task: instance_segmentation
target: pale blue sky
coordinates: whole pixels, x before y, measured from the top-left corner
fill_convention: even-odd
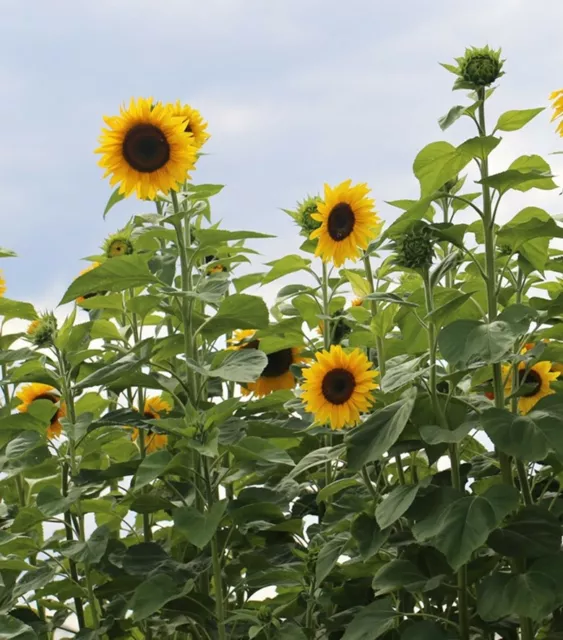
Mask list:
[[[125,0],[0,0],[0,214],[3,231],[0,244],[16,250],[21,258],[3,262],[9,297],[28,299],[42,307],[56,304],[71,278],[84,266],[79,258],[94,253],[106,235],[124,223],[131,213],[147,211],[147,206],[132,199],[114,209],[105,222],[101,217],[110,189],[93,155],[103,115],[113,113],[133,95],[190,102],[209,120],[212,136],[193,181],[225,183],[227,187],[215,201],[215,214],[229,228],[249,228],[278,234],[279,240],[254,244],[268,261],[298,247],[298,239],[290,219],[279,210],[320,189],[325,181],[333,183],[349,178],[370,183],[381,215],[389,220],[396,212],[383,201],[416,196],[419,189],[410,171],[416,151],[432,140],[460,141],[472,132],[466,124],[442,134],[435,121],[464,95],[451,92],[452,76],[437,64],[462,54],[466,44],[500,46],[508,59],[501,89],[490,104],[495,116],[507,109],[545,106],[550,91],[563,86],[563,46],[560,35],[563,13],[561,0],[530,4],[529,0],[476,0],[466,3],[443,0],[407,0],[395,3],[372,0]],[[547,153],[563,147],[545,112],[522,133],[508,134],[509,143],[493,153],[498,168],[522,153]],[[558,214],[562,209],[558,192],[533,194],[517,208],[537,203]],[[562,155],[551,157],[555,173],[563,173]]]

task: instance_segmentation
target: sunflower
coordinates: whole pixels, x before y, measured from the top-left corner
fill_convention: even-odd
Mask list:
[[[358,307],[362,306],[363,302],[363,298],[354,298],[351,303],[351,307]]]
[[[529,391],[519,397],[518,408],[522,414],[526,414],[531,411],[540,399],[549,395],[555,393],[550,387],[550,383],[559,377],[560,371],[552,371],[552,363],[548,361],[542,361],[536,363],[526,371],[526,366],[524,362],[519,363],[518,368],[518,372],[519,386],[524,384],[530,387]],[[508,365],[502,366],[502,373],[505,380],[505,391],[506,395],[512,394],[512,368]]]
[[[253,392],[256,397],[263,397],[276,390],[295,388],[296,380],[290,369],[292,364],[304,363],[309,360],[301,355],[301,349],[296,347],[283,349],[267,354],[268,361],[259,378],[254,382],[248,382],[241,386],[242,395],[248,395]],[[234,350],[251,349],[259,349],[260,340],[254,339],[255,331],[251,330],[239,330],[234,332],[233,338],[228,341],[230,345],[228,349]]]
[[[551,367],[551,372],[556,372],[563,373],[563,364],[555,362],[552,362]],[[526,343],[522,349],[521,354],[524,354],[534,348],[537,343]],[[541,340],[546,344],[550,342],[549,338]]]
[[[60,397],[55,388],[49,385],[38,383],[32,383],[22,387],[15,395],[22,402],[17,407],[18,411],[23,412],[27,412],[31,404],[37,400],[48,400],[55,404],[60,403]],[[60,436],[62,432],[62,426],[60,423],[60,419],[66,416],[66,406],[64,402],[60,404],[58,409],[51,419],[50,424],[47,429],[47,437],[50,439]]]
[[[5,294],[6,290],[6,283],[4,279],[1,274],[2,273],[0,270],[0,297],[1,297]]]
[[[340,345],[330,347],[330,351],[323,351],[316,354],[316,361],[309,369],[305,369],[303,373],[305,380],[302,397],[307,411],[314,414],[315,420],[320,423],[330,423],[331,429],[340,429],[346,426],[355,426],[360,420],[360,413],[368,411],[374,400],[370,392],[378,386],[373,379],[378,375],[365,355],[359,348],[347,354]]]
[[[134,253],[134,246],[130,238],[130,233],[124,231],[120,231],[109,236],[105,241],[102,248],[104,253],[108,259],[125,255],[130,255]]]
[[[169,105],[172,115],[181,117],[185,127],[185,131],[193,136],[193,145],[199,150],[210,137],[206,130],[209,124],[204,120],[199,111],[187,104],[183,105],[178,101],[174,104]]]
[[[336,267],[342,266],[346,259],[356,260],[360,254],[359,249],[366,249],[370,241],[378,235],[379,231],[378,226],[380,221],[374,210],[374,200],[368,198],[369,189],[366,184],[358,184],[352,188],[350,179],[333,188],[325,184],[324,191],[324,202],[318,203],[318,212],[311,215],[313,219],[321,222],[321,226],[310,234],[310,239],[319,239],[314,255],[321,256],[324,262],[332,260]]]
[[[103,155],[98,164],[106,170],[104,178],[111,174],[110,183],[113,187],[120,182],[119,193],[129,196],[135,190],[139,198],[155,199],[158,191],[166,194],[189,177],[188,172],[194,168],[196,159],[196,148],[193,136],[187,132],[184,120],[174,115],[170,106],[165,106],[160,103],[153,104],[151,98],[145,99],[141,98],[136,101],[132,98],[129,108],[121,107],[120,115],[104,117],[105,122],[111,128],[102,130],[100,146],[95,152]]]
[[[160,419],[162,413],[166,413],[170,412],[172,408],[170,404],[164,400],[159,395],[145,399],[143,416],[147,419],[154,420]],[[157,433],[151,430],[145,430],[145,449],[146,453],[151,453],[167,446],[168,440],[168,435]],[[139,437],[139,429],[134,427],[131,438],[135,442]]]
[[[551,93],[549,97],[550,101],[552,101],[553,114],[551,120],[552,121],[563,117],[563,89],[560,89]],[[562,138],[563,136],[563,119],[561,119],[557,125],[556,130]]]

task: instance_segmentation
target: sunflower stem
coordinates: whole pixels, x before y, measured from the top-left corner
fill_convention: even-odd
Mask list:
[[[323,340],[325,350],[329,351],[331,346],[331,323],[329,319],[329,283],[327,263],[323,259],[322,264],[322,278],[321,282],[323,321]],[[325,486],[328,486],[332,480],[332,468],[331,461],[327,461],[325,464]],[[325,438],[325,446],[330,447],[332,446],[332,436],[328,434]]]

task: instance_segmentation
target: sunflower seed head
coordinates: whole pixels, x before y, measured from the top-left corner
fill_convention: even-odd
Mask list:
[[[114,234],[113,234],[106,239],[103,246],[104,255],[109,259],[125,255],[130,255],[134,253],[134,246],[129,233],[124,230],[122,230]]]

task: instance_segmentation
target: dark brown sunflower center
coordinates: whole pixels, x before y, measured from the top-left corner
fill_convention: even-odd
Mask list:
[[[124,158],[133,169],[143,173],[150,173],[156,171],[165,165],[168,161],[170,157],[170,147],[166,137],[160,129],[154,125],[144,124],[139,124],[132,128],[126,135],[124,140],[122,149]]]
[[[328,228],[328,232],[332,239],[336,241],[340,241],[345,239],[352,233],[355,222],[355,216],[351,206],[347,203],[338,203],[331,211],[329,215],[327,224]]]
[[[155,420],[159,418],[158,417],[154,412],[150,411],[144,411],[143,415],[145,419]]]
[[[44,393],[36,397],[34,400],[48,400],[54,404],[58,402],[59,398],[53,394],[48,393]],[[57,416],[58,412],[54,412],[56,413],[51,417],[50,424],[54,424],[57,420]]]
[[[354,374],[344,369],[338,368],[330,371],[324,376],[322,383],[322,393],[325,399],[329,402],[336,405],[343,404],[349,400],[353,393],[356,385]]]
[[[293,355],[291,347],[267,355],[268,363],[264,370],[262,372],[261,376],[266,377],[278,377],[288,372],[290,367],[293,362]]]
[[[532,369],[528,371],[520,370],[518,371],[519,377],[519,384],[522,385],[523,384],[530,385],[530,390],[526,393],[522,394],[522,397],[531,397],[536,395],[539,391],[541,387],[542,383],[541,376],[537,372]]]
[[[189,133],[193,133],[193,129],[192,128],[191,123],[188,122],[187,126],[185,128],[185,132]]]

